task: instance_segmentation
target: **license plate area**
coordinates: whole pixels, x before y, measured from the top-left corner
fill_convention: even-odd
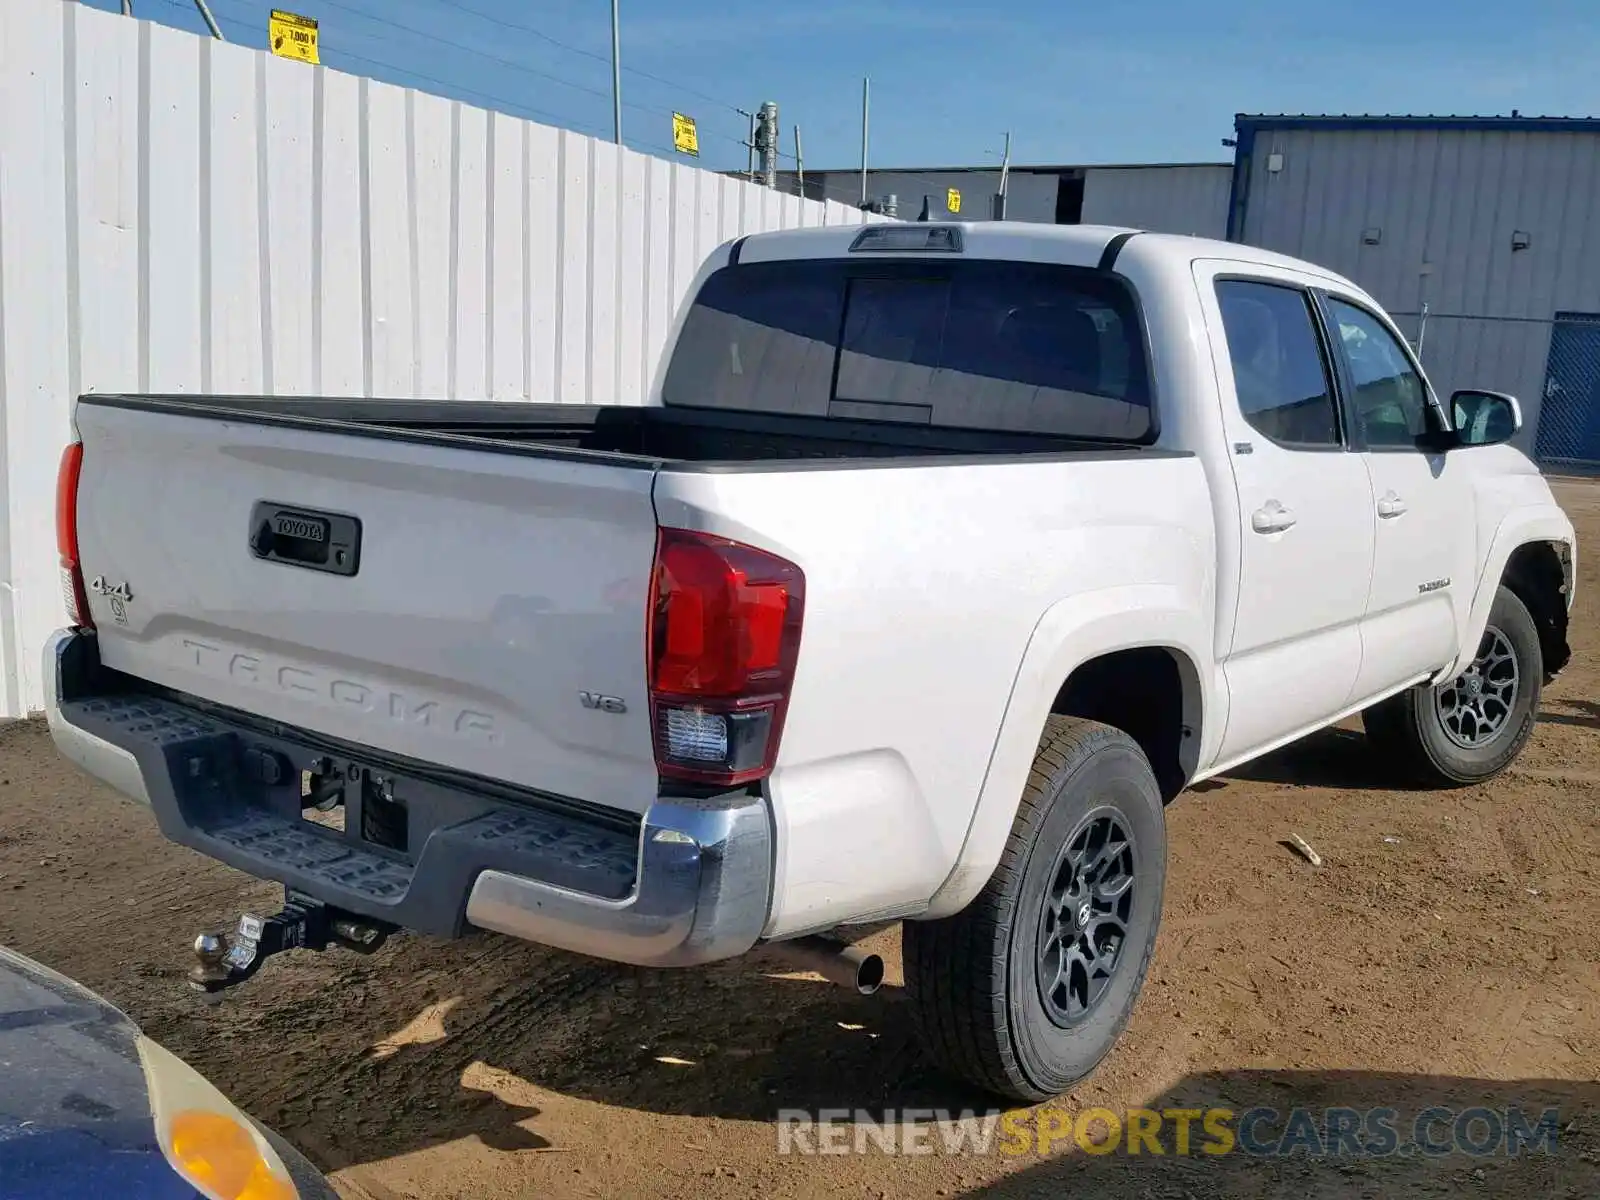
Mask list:
[[[300,772],[301,818],[348,839],[412,859],[410,811],[402,793],[397,793],[395,778],[364,764],[325,757],[315,760]]]

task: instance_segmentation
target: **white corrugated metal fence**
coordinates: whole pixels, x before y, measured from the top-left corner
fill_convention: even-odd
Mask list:
[[[18,715],[42,703],[39,657],[47,633],[61,622],[51,499],[72,396],[90,390],[641,402],[678,303],[706,254],[743,232],[862,221],[853,207],[809,202],[573,133],[55,0],[8,0],[0,41],[0,716]]]

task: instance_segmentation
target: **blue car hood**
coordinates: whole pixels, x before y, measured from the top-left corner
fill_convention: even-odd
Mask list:
[[[0,1200],[63,1200],[70,1197],[114,1196],[131,1200],[194,1200],[198,1193],[171,1170],[157,1142],[145,1076],[136,1047],[139,1030],[125,1015],[85,988],[26,958],[0,947]]]

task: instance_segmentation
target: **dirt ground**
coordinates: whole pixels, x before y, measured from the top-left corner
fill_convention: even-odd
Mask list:
[[[1171,859],[1164,923],[1148,982],[1126,1035],[1099,1072],[1046,1115],[1058,1121],[1092,1107],[1394,1107],[1405,1121],[1430,1105],[1560,1110],[1554,1154],[1336,1159],[1088,1154],[1067,1137],[1050,1156],[969,1153],[806,1155],[779,1155],[779,1109],[987,1108],[991,1102],[937,1074],[920,1056],[894,987],[865,1000],[760,958],[689,974],[623,969],[486,935],[450,945],[400,938],[369,959],[345,953],[285,955],[214,1007],[185,992],[186,945],[198,931],[271,904],[274,890],[163,841],[150,817],[59,762],[38,722],[0,728],[0,940],[98,989],[324,1167],[347,1198],[628,1197],[1081,1197],[1600,1196],[1600,554],[1600,484],[1562,483],[1560,496],[1580,528],[1580,575],[1570,670],[1546,693],[1538,734],[1513,771],[1486,787],[1433,793],[1392,790],[1359,733],[1334,729],[1181,797],[1169,811]],[[1279,844],[1293,831],[1318,848],[1326,864],[1316,870]],[[898,985],[898,932],[874,934]]]

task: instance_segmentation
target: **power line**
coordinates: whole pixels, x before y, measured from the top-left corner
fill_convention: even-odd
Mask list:
[[[338,0],[316,0],[320,5],[337,9],[387,30],[402,31],[464,54],[474,55],[499,65],[599,99],[611,101],[612,93],[524,63],[473,47],[388,16],[379,16]],[[574,120],[478,89],[464,87],[390,62],[330,48],[329,53],[422,79],[451,92],[479,97],[541,117],[576,125]],[[562,50],[609,66],[611,57],[564,41],[522,22],[510,20],[458,2],[454,8],[493,25],[529,35]],[[745,111],[712,95],[663,76],[625,65],[623,71],[679,90],[741,117]],[[625,100],[622,106],[655,118],[671,118],[671,111]],[[747,138],[708,128],[701,134],[747,149]],[[838,121],[806,122],[806,127],[843,137],[843,125]],[[900,179],[932,186],[936,191],[948,186],[921,175],[899,171]],[[192,11],[192,0],[165,0],[172,7]],[[382,42],[382,34],[353,31],[355,36]],[[239,17],[229,17],[229,22],[256,32],[253,26]],[[678,154],[659,143],[639,143],[637,144]],[[779,157],[793,162],[793,155],[779,148]],[[581,131],[590,134],[595,127],[586,125]]]
[[[611,139],[596,123],[546,110],[517,99],[480,88],[467,87],[392,61],[334,47],[325,47],[325,58],[362,64],[437,87],[443,95],[469,97],[492,105],[511,115],[522,115],[604,140]],[[609,101],[610,93],[435,35],[420,29],[367,13],[335,0],[318,0],[322,5],[337,8],[380,26],[389,25],[469,55],[477,55],[507,67]],[[558,46],[606,63],[609,59],[565,44],[536,30],[467,10],[501,25],[532,33]],[[681,161],[682,156],[675,146],[630,137],[632,148],[659,153],[671,161]],[[253,39],[265,35],[246,19],[226,12],[219,19],[246,32]],[[668,111],[625,101],[627,107],[653,117],[670,117]],[[746,140],[714,130],[702,130],[702,136],[709,134],[745,149]],[[192,0],[163,0],[168,6],[192,13]],[[356,36],[380,43],[389,40],[377,34],[352,31]],[[662,78],[650,76],[670,86],[680,86]],[[778,152],[783,158],[794,158],[781,148]],[[723,102],[706,97],[720,106]]]
[[[457,94],[485,101],[513,116],[524,115],[609,142],[609,135],[592,123],[587,124],[576,118],[544,110],[505,96],[448,82],[435,76],[385,60],[373,58],[341,49],[330,51],[333,57],[384,69],[399,75],[434,85],[447,97]],[[661,143],[644,141],[635,139],[631,147],[662,152],[676,157],[678,151]],[[239,17],[224,15],[220,19],[225,23],[253,32],[253,27]],[[190,11],[190,0],[163,0],[168,6]]]
[[[463,53],[477,55],[500,64],[603,99],[611,99],[611,93],[587,86],[543,70],[472,47],[389,18],[362,11],[338,0],[319,0],[325,5],[343,10],[358,18],[383,26],[389,26],[429,39]],[[459,3],[457,8],[480,19],[507,29],[527,33],[553,46],[606,65],[611,64],[609,56],[567,43],[529,25],[505,19]],[[623,70],[697,97],[736,115],[745,115],[738,107],[682,83],[641,69],[624,66]],[[624,100],[623,106],[651,116],[672,116],[671,111]],[[745,139],[714,129],[705,131],[713,137],[745,148]],[[787,152],[779,151],[783,157],[792,158]]]
[[[456,0],[455,8],[492,24],[508,29],[529,34],[555,47],[610,66],[611,60],[609,56],[561,40],[531,25],[497,16]],[[623,71],[676,89],[741,116],[748,116],[744,109],[675,80],[624,64]],[[843,127],[839,122],[827,122],[809,126],[837,134]],[[727,138],[742,148],[747,145],[744,139],[713,131],[714,136]],[[653,110],[624,101],[624,105],[658,115],[660,110]],[[793,161],[795,156],[779,148],[778,153],[781,158]],[[447,43],[469,53],[481,53],[456,43]],[[906,175],[907,179],[921,179],[923,183],[933,182],[924,177]],[[337,7],[345,7],[336,0],[321,0]],[[919,100],[925,112],[927,107]]]
[[[393,19],[374,15],[335,0],[317,0],[320,4],[341,10],[359,18],[381,26],[402,30],[465,53],[474,54],[512,69],[606,100],[612,98],[609,93],[489,52],[476,49]],[[654,115],[660,114],[655,110],[632,104],[626,105]],[[377,36],[368,34],[376,40],[381,40]]]
[[[491,92],[459,85],[389,61],[329,47],[327,53],[332,58],[343,58],[376,66],[437,85],[447,94],[456,93],[473,96],[552,120],[570,127],[578,127],[576,119],[564,117]],[[357,17],[381,25],[394,24],[399,28],[468,54],[477,55],[515,70],[606,100],[611,98],[610,93],[483,51],[363,12],[332,0],[319,0],[324,4],[342,9]],[[625,101],[625,106],[655,118],[670,118],[670,111]],[[638,145],[676,155],[677,149],[638,140]],[[387,40],[377,34],[355,32],[355,36],[381,43]],[[737,145],[743,145],[741,140],[716,131],[706,131],[713,136],[727,139]],[[251,28],[241,17],[228,16],[228,23]],[[590,124],[578,130],[598,137],[603,135]],[[170,6],[186,8],[186,0],[165,0]]]
[[[471,97],[486,101],[513,116],[525,114],[585,134],[598,137],[603,136],[603,131],[592,124],[586,125],[575,118],[549,112],[495,94],[451,84],[432,76],[382,60],[375,59],[342,50],[332,52],[339,58],[387,70],[397,74],[445,88],[466,97]]]
[[[576,82],[515,60],[471,47],[388,17],[375,16],[337,0],[317,0],[320,4],[344,11],[360,19],[388,28],[392,27],[452,48],[461,52],[478,56],[506,67],[609,101],[612,93]],[[624,100],[624,106],[651,116],[670,118],[672,112]],[[714,134],[740,144],[740,139],[724,134]]]
[[[459,86],[420,72],[384,61],[369,58],[346,51],[335,51],[339,57],[382,68],[432,84],[447,91],[483,100],[510,116],[527,114],[559,127],[594,137],[609,144],[611,140],[610,133],[591,123],[585,124],[573,118],[541,110],[497,94]],[[678,151],[661,143],[653,143],[635,139],[628,148],[654,150],[677,156]]]
[[[509,29],[529,33],[553,46],[610,65],[610,57],[560,40],[530,25],[509,21],[458,2],[456,7],[481,19]],[[736,106],[677,81],[634,67],[622,65],[623,71],[676,89],[707,102],[730,110],[736,113],[740,111]]]

